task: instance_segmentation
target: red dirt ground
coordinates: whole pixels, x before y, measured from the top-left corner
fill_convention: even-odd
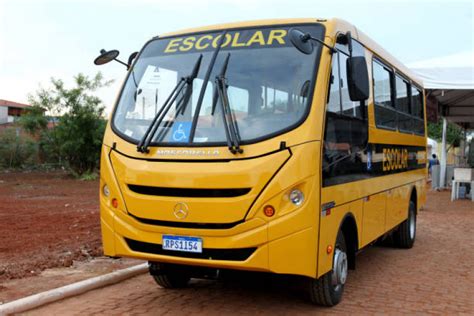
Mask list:
[[[75,179],[63,172],[56,171],[52,172],[4,172],[0,174],[0,281],[35,275],[48,268],[72,266],[73,260],[83,260],[102,254],[98,198],[98,180],[92,181],[83,181]]]

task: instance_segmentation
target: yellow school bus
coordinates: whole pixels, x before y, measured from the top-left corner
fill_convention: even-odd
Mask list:
[[[417,211],[425,204],[426,154],[426,127],[424,93],[421,83],[401,63],[352,25],[339,19],[284,19],[225,24],[186,30],[154,37],[126,63],[117,60],[118,51],[103,51],[94,63],[103,64],[114,59],[126,65],[129,70],[107,127],[102,146],[100,193],[101,223],[104,253],[109,256],[139,258],[149,261],[150,273],[159,285],[166,288],[184,287],[191,278],[215,275],[216,271],[245,270],[304,276],[310,301],[317,304],[331,306],[340,302],[349,269],[354,269],[356,254],[365,247],[388,237],[396,247],[411,248],[415,240]]]

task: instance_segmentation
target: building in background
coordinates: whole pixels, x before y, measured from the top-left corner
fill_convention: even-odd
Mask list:
[[[12,123],[20,116],[21,116],[30,105],[11,101],[0,99],[0,125],[9,124],[7,123]]]

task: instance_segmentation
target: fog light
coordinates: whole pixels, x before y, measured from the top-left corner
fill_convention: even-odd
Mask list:
[[[295,189],[290,192],[289,197],[290,201],[297,206],[301,205],[303,203],[304,199],[304,195],[300,190],[296,189]]]
[[[264,208],[264,214],[269,217],[271,217],[275,214],[275,210],[273,206],[269,205],[266,205]]]
[[[103,192],[104,196],[109,197],[110,195],[110,191],[107,185],[104,185],[103,188]]]

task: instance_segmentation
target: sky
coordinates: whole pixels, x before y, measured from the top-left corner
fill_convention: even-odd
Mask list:
[[[82,73],[92,77],[100,70],[107,80],[114,80],[113,84],[97,92],[106,106],[106,111],[110,112],[126,73],[125,67],[117,63],[95,66],[92,62],[101,49],[119,49],[121,60],[127,60],[129,54],[140,49],[146,41],[157,35],[176,30],[219,23],[272,18],[320,17],[325,18],[338,17],[351,22],[405,64],[448,55],[474,50],[474,2],[470,0],[359,0],[355,1],[315,0],[107,0],[0,0],[0,98],[20,102],[28,102],[28,95],[34,93],[40,86],[48,88],[51,76],[69,83],[75,74]]]

